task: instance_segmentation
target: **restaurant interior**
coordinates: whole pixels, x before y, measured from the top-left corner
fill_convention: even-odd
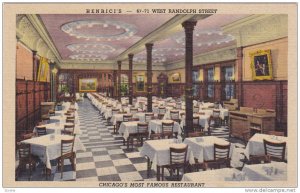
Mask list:
[[[15,181],[173,181],[196,182],[236,181],[287,181],[287,141],[288,37],[288,16],[284,14],[156,14],[21,14],[16,16],[16,72],[15,163]]]

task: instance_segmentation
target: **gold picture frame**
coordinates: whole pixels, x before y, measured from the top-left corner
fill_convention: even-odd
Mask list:
[[[172,74],[172,81],[175,82],[180,82],[181,80],[181,78],[180,73],[176,73]]]
[[[272,80],[273,78],[273,74],[271,58],[271,50],[269,49],[267,50],[260,50],[250,53],[251,60],[252,78],[254,80]]]
[[[79,79],[79,92],[96,92],[97,90],[97,78],[86,78],[82,79]]]

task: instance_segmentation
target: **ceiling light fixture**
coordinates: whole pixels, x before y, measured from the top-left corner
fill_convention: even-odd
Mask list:
[[[61,30],[70,35],[71,36],[75,36],[76,38],[95,39],[98,41],[100,40],[105,41],[112,41],[117,40],[126,39],[133,36],[137,33],[137,29],[135,25],[129,24],[124,22],[111,20],[80,20],[78,21],[70,22],[65,24],[61,26]],[[115,34],[103,34],[99,33],[95,34],[91,34],[85,31],[86,30],[80,30],[80,31],[77,29],[90,28],[96,25],[98,25],[103,27],[104,28],[109,28],[113,27],[116,29],[118,29]]]

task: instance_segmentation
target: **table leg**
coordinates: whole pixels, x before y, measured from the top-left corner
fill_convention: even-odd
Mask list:
[[[160,181],[160,171],[161,167],[157,165],[157,181]]]
[[[151,162],[149,157],[147,157],[147,177],[149,178],[150,177],[150,173],[152,164],[152,162]]]

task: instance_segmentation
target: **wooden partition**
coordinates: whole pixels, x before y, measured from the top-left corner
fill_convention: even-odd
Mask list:
[[[32,131],[36,123],[40,121],[41,110],[40,106],[41,102],[48,101],[50,98],[50,83],[46,82],[37,82],[29,80],[17,79],[16,82],[16,118],[15,116],[16,124],[16,139],[19,139],[20,135],[23,133]]]

